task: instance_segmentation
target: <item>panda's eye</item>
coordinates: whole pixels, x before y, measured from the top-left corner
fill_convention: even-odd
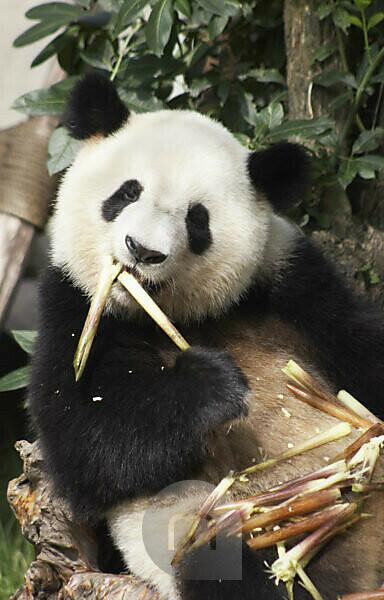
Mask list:
[[[129,202],[137,201],[143,189],[140,183],[136,180],[128,180],[123,184],[119,190],[122,194],[123,198]]]
[[[103,202],[102,209],[102,218],[108,222],[115,220],[126,206],[138,200],[143,189],[142,185],[135,179],[126,181],[107,199]]]
[[[186,218],[186,227],[187,229],[189,246],[191,251],[196,254],[201,254],[208,249],[212,242],[212,236],[210,228],[209,212],[205,206],[199,203],[191,206],[188,210]]]

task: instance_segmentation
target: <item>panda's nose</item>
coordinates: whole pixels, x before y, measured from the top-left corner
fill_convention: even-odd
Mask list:
[[[139,263],[150,264],[159,264],[163,262],[168,256],[158,251],[148,249],[143,246],[137,241],[131,237],[127,235],[125,239],[126,246],[132,255]]]

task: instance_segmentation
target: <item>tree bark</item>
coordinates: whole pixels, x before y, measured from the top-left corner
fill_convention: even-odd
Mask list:
[[[289,114],[291,119],[311,118],[329,114],[328,105],[330,94],[325,90],[313,85],[313,80],[319,71],[317,65],[313,61],[314,52],[325,44],[332,43],[336,44],[336,35],[334,30],[327,21],[320,22],[316,14],[316,8],[319,4],[314,0],[286,0],[284,7],[285,40],[287,60],[287,75]],[[339,57],[335,53],[325,64],[327,69],[341,68]]]
[[[36,547],[36,557],[25,575],[25,584],[13,595],[12,600],[121,600],[160,600],[159,596],[143,583],[126,574],[114,575],[100,572],[97,563],[97,548],[96,539],[92,531],[83,524],[76,523],[70,510],[63,500],[55,495],[46,474],[38,443],[31,444],[26,441],[20,441],[15,445],[24,463],[24,471],[21,476],[11,481],[8,488],[8,500],[19,522],[24,536]]]
[[[340,185],[335,184],[322,189],[319,203],[323,211],[331,217],[330,229],[315,232],[311,234],[336,263],[352,284],[361,292],[379,305],[384,306],[384,235],[374,227],[384,228],[383,189],[383,180],[381,175],[365,191],[361,190],[359,198],[361,221],[353,220],[349,198]],[[346,70],[347,66],[343,50],[343,41],[341,36],[327,19],[320,21],[316,15],[317,0],[285,0],[284,13],[289,113],[290,119],[302,119],[329,115],[329,103],[332,98],[332,92],[313,84],[318,68],[313,61],[314,51],[323,45],[331,43],[339,48],[322,66],[323,73],[329,69]],[[336,130],[340,130],[345,118],[343,111],[339,111],[336,120]],[[374,285],[369,277],[370,273],[379,277],[380,281]],[[384,106],[379,118],[380,124],[384,122]]]

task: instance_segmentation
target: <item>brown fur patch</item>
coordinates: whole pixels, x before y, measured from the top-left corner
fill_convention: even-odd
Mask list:
[[[201,478],[216,482],[230,470],[248,466],[265,458],[274,456],[287,449],[289,444],[295,444],[330,428],[338,422],[334,419],[293,398],[286,388],[286,378],[281,370],[289,359],[294,359],[309,372],[331,392],[335,392],[310,360],[310,351],[305,340],[290,327],[274,319],[259,321],[256,316],[253,320],[240,318],[218,323],[196,340],[203,345],[209,344],[229,350],[248,377],[251,387],[249,417],[243,421],[231,424],[211,436],[208,456]],[[383,495],[379,493],[372,494],[364,508],[374,516],[357,524],[347,533],[335,539],[313,561],[309,571],[325,600],[335,599],[337,594],[373,589],[382,584],[384,569],[384,502]],[[246,497],[259,490],[268,488],[280,482],[324,466],[359,434],[356,430],[350,436],[249,477],[249,483],[238,484],[231,495],[238,497]],[[190,331],[191,340],[197,333]]]

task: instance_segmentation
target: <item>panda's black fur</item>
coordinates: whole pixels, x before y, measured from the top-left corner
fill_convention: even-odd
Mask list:
[[[245,422],[249,411],[249,376],[258,366],[248,354],[256,342],[242,337],[241,332],[266,325],[268,339],[265,343],[266,354],[272,357],[282,331],[293,330],[294,348],[298,345],[304,364],[317,367],[332,390],[345,387],[379,416],[384,416],[382,393],[384,378],[384,320],[377,310],[351,292],[317,247],[305,237],[299,235],[279,277],[254,281],[237,305],[232,306],[221,318],[208,318],[197,324],[179,325],[192,347],[181,355],[149,319],[124,321],[118,315],[106,314],[102,319],[85,372],[79,383],[74,381],[72,361],[89,306],[88,298],[62,269],[51,265],[42,279],[40,290],[40,327],[29,391],[29,405],[33,423],[42,445],[47,466],[59,493],[69,500],[78,519],[96,523],[110,508],[123,501],[152,494],[177,481],[202,477],[209,452],[214,434],[230,421],[240,418]],[[243,545],[243,581],[193,580],[195,565],[204,564],[208,572],[215,567],[202,549],[190,556],[179,568],[183,600],[271,600],[281,598],[285,592],[270,581],[264,571],[264,560],[269,558],[270,552],[253,554]],[[282,144],[250,157],[248,167],[251,180],[278,210],[292,203],[307,182],[308,156],[295,145]],[[67,112],[69,129],[79,139],[96,134],[108,135],[124,123],[128,115],[119,104],[113,88],[92,76],[89,88],[86,79],[75,89]],[[340,567],[340,574],[314,570],[315,581],[324,583],[323,595],[326,600],[336,597],[336,593],[355,591],[355,584],[373,588],[376,581],[372,571],[365,582],[352,578],[351,564],[345,559],[345,571]],[[203,254],[209,235],[209,215],[199,214],[196,219],[205,220],[205,241],[198,238],[191,243],[191,250]],[[233,468],[248,466],[249,452],[236,444]],[[216,481],[227,472],[227,463],[209,474],[210,480]],[[276,409],[268,405],[260,414],[261,423]],[[117,110],[109,124],[106,114],[111,106]],[[190,219],[189,239],[193,238],[194,219]],[[298,588],[295,599],[305,598],[306,594]],[[87,111],[88,93],[91,101],[91,116]],[[257,412],[252,412],[253,424],[257,421]],[[282,323],[282,330],[274,328],[276,322]],[[225,540],[229,553],[232,540]],[[286,352],[289,357],[291,346],[287,343]],[[233,344],[225,344],[232,334]]]
[[[75,92],[72,94],[63,118],[63,123],[74,139],[83,140],[95,135],[107,136],[118,130],[127,119],[129,115],[129,111],[118,95],[114,87],[110,83],[108,79],[95,73],[89,73],[86,78],[79,81],[76,86]]]

